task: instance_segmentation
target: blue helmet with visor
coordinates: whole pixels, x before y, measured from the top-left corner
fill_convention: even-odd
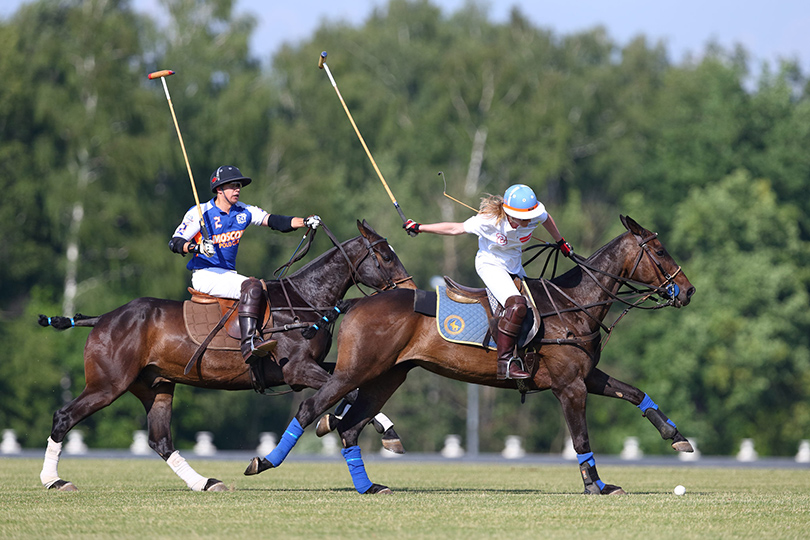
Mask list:
[[[518,219],[532,219],[541,216],[545,211],[544,205],[538,201],[534,192],[531,188],[523,184],[516,184],[509,187],[505,192],[503,198],[503,206],[504,210],[508,215]]]

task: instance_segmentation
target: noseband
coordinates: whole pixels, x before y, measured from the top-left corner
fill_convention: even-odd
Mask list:
[[[647,244],[652,240],[657,239],[658,233],[652,233],[647,237],[640,240],[639,245],[641,249],[639,256],[630,273],[631,278],[636,271],[644,255],[646,255],[664,279],[662,283],[656,287],[651,285],[645,285],[656,293],[660,294],[669,300],[670,303],[674,303],[674,301],[680,292],[679,286],[673,281],[683,268],[679,265],[674,274],[670,275],[652,252],[651,248]]]
[[[388,269],[381,263],[380,259],[382,256],[379,251],[375,246],[382,243],[387,243],[387,238],[380,238],[371,243],[364,235],[361,235],[366,250],[356,263],[351,260],[351,258],[340,243],[329,230],[323,227],[325,232],[344,257],[350,269],[353,283],[364,295],[369,296],[363,290],[360,285],[360,279],[359,268],[368,257],[372,255],[375,266],[382,276],[385,284],[382,288],[368,285],[377,292],[385,291],[397,288],[399,284],[413,280],[412,276],[408,275],[404,278],[397,280],[393,279]]]

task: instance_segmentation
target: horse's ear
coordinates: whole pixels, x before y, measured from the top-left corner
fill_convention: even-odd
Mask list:
[[[358,229],[363,236],[367,238],[370,235],[374,235],[378,233],[370,226],[365,219],[361,222],[357,219],[357,225]]]
[[[629,231],[635,235],[640,236],[645,236],[647,231],[629,216],[620,215],[620,218],[623,224]]]

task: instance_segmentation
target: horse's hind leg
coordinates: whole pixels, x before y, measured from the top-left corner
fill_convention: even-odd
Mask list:
[[[571,435],[574,448],[576,452],[581,473],[585,488],[584,494],[618,495],[626,493],[621,487],[604,483],[598,476],[593,453],[590,449],[585,410],[588,391],[583,379],[577,379],[560,389],[553,389],[554,394],[561,404],[564,416]]]
[[[693,447],[689,442],[678,430],[674,422],[661,412],[657,404],[645,393],[633,386],[618,380],[595,368],[585,380],[589,393],[626,400],[639,408],[644,416],[655,426],[664,440],[672,440],[672,448],[680,452],[693,452]]]
[[[123,394],[124,390],[113,385],[97,384],[98,378],[88,376],[86,386],[80,395],[63,407],[54,413],[51,433],[49,437],[40,477],[43,486],[49,489],[54,489],[62,491],[77,491],[75,485],[60,478],[58,474],[58,465],[62,450],[62,443],[68,431],[81,421],[101,409],[109,405]]]
[[[147,418],[149,446],[160,455],[173,471],[194,491],[227,491],[227,487],[221,481],[214,478],[206,478],[196,472],[186,461],[174,447],[171,435],[171,423],[173,394],[176,384],[165,382],[150,386],[143,382],[139,381],[132,385],[128,390],[142,402],[147,414]]]

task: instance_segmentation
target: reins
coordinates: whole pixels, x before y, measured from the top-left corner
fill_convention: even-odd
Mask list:
[[[541,277],[539,279],[554,310],[549,313],[540,313],[541,318],[556,314],[560,321],[564,322],[562,313],[582,312],[599,325],[607,334],[602,346],[603,350],[611,336],[613,330],[618,323],[632,308],[649,309],[659,309],[673,305],[679,289],[673,280],[681,273],[681,266],[671,275],[664,270],[663,266],[651,252],[648,243],[658,237],[658,233],[651,233],[647,238],[638,238],[639,254],[627,278],[593,267],[588,261],[575,253],[570,259],[587,274],[604,293],[608,295],[608,300],[582,305],[551,281]],[[642,259],[646,255],[663,277],[664,281],[658,287],[632,279]],[[591,313],[588,309],[612,304],[617,302],[627,306],[609,327]],[[619,289],[626,286],[633,292],[623,295],[619,290],[615,293],[608,289],[598,278],[597,273],[619,283]],[[553,299],[548,285],[573,305],[571,308],[559,309]],[[527,265],[549,249],[557,247],[547,243],[536,246],[530,246],[525,250],[541,248],[541,251],[528,260]],[[584,338],[541,339],[541,343],[554,343],[559,344],[579,342]],[[656,294],[669,298],[664,302],[658,302],[653,306],[641,305]],[[549,253],[543,268],[544,274],[552,257]],[[560,252],[556,252],[552,279],[556,273],[557,259]],[[598,337],[598,331],[585,338],[589,340]],[[570,329],[566,326],[566,335],[572,335]]]

